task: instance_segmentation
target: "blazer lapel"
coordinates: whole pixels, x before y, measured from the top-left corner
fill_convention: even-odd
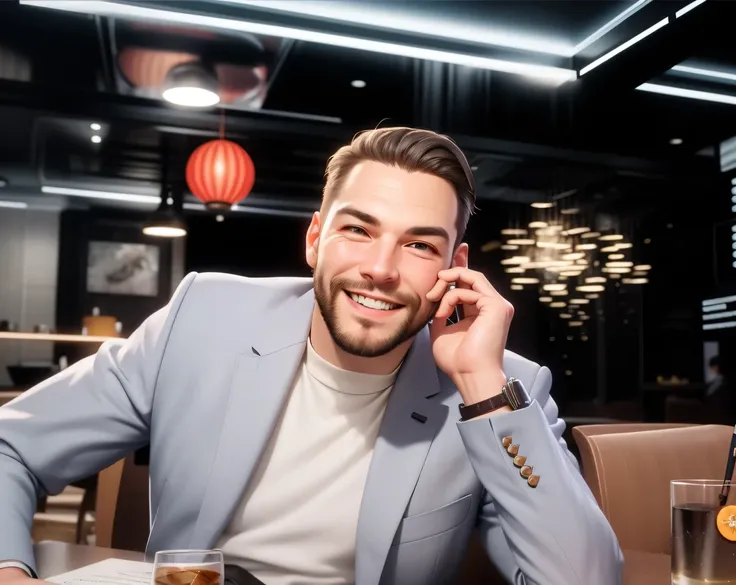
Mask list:
[[[356,563],[356,585],[378,585],[389,550],[399,524],[407,507],[433,439],[448,417],[450,411],[446,405],[426,399],[441,391],[427,331],[426,327],[416,338],[397,379],[387,406],[375,447],[362,501],[357,532]]]
[[[231,384],[230,397],[219,443],[190,544],[191,548],[212,547],[217,542],[235,510],[283,409],[306,346],[314,303],[312,290],[285,306],[281,306],[278,312],[268,312],[253,329],[260,332],[258,340],[252,347],[244,348]]]

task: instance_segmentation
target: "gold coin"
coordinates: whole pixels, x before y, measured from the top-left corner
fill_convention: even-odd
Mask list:
[[[718,513],[716,521],[718,530],[723,537],[730,541],[736,541],[736,505],[730,505],[722,508]]]

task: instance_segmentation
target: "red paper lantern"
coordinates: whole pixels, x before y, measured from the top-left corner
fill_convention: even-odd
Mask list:
[[[189,158],[186,169],[186,181],[192,193],[211,209],[228,209],[233,205],[247,197],[253,186],[255,179],[255,169],[251,158],[243,148],[233,142],[217,138],[198,147]]]

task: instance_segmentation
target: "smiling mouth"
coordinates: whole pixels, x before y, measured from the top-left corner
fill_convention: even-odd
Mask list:
[[[367,308],[378,310],[387,311],[395,310],[400,308],[404,305],[397,304],[375,299],[347,291],[344,292],[356,303]]]

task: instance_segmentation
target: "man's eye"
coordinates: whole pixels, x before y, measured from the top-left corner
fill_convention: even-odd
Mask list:
[[[421,242],[415,242],[409,245],[413,247],[418,250],[422,251],[433,252],[435,251],[433,247],[425,243]]]
[[[357,235],[367,235],[367,232],[362,228],[358,226],[348,226],[344,228],[345,230],[356,234]]]

